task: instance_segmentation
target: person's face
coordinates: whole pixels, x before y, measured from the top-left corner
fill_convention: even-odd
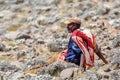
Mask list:
[[[77,30],[77,26],[73,23],[71,23],[67,25],[67,29],[69,33],[73,32],[76,28]]]

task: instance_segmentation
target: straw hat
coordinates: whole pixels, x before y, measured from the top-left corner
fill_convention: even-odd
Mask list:
[[[75,17],[76,18],[71,18],[66,21],[65,20],[65,24],[66,24],[74,23],[81,24],[81,20],[80,19]]]

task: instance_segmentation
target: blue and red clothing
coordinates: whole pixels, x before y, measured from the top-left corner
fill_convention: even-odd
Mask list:
[[[66,63],[67,60],[68,61],[74,63],[78,65],[80,64],[80,60],[81,54],[83,54],[85,58],[85,64],[84,62],[85,66],[90,67],[92,67],[94,64],[94,52],[96,48],[96,41],[92,33],[88,30],[81,31],[78,29],[74,31],[73,31],[69,42],[68,49],[67,49],[63,51],[59,54],[58,61],[62,61],[62,62]],[[65,59],[66,61],[64,61]]]
[[[80,59],[82,52],[80,48],[78,46],[74,41],[72,38],[70,38],[68,46],[68,50],[67,54],[65,58],[65,60],[69,62],[74,63],[77,65],[81,64],[80,63]]]

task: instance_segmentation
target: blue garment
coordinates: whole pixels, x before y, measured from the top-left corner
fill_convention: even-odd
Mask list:
[[[74,63],[78,65],[80,64],[80,59],[82,52],[81,50],[77,45],[72,38],[70,38],[68,46],[68,52],[65,58],[66,61]]]

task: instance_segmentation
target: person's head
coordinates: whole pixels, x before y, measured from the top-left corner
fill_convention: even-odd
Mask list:
[[[73,18],[69,19],[67,22],[66,20],[67,28],[68,32],[70,33],[79,28],[80,28],[81,24],[81,21],[77,18]]]

